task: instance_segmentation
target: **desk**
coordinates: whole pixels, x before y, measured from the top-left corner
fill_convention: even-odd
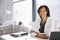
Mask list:
[[[33,37],[29,37],[29,35],[18,37],[14,37],[9,35],[11,34],[6,34],[8,35],[4,35],[0,37],[4,40],[49,40],[47,39],[42,39]],[[24,32],[19,32],[20,34]]]

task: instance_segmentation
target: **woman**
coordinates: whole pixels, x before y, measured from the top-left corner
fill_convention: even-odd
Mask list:
[[[54,27],[53,29],[54,25],[54,21],[50,18],[50,13],[49,8],[45,5],[43,5],[39,7],[38,12],[38,13],[40,17],[40,19],[36,19],[34,23],[33,21],[33,27],[31,31],[31,32],[34,36],[39,38],[48,39],[50,35],[51,31],[53,31]],[[41,35],[41,33],[42,33],[42,34]]]

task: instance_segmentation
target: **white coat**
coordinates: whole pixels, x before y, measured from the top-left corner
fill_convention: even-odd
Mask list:
[[[54,27],[55,21],[49,17],[48,16],[45,26],[44,33],[48,35],[49,37],[51,33],[53,30],[54,32]],[[35,22],[32,22],[32,30],[37,31],[35,32],[41,33],[39,31],[41,19],[36,19]]]

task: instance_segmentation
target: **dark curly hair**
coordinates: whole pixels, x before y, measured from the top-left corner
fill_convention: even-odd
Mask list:
[[[50,11],[48,7],[49,6],[43,5],[39,7],[38,10],[38,14],[39,14],[41,9],[44,7],[46,9],[47,13],[47,17],[50,17]]]

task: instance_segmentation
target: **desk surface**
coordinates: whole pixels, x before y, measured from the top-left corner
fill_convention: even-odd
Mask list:
[[[6,34],[8,35],[4,35],[0,37],[6,40],[49,40],[47,39],[42,39],[33,37],[29,37],[29,35],[18,37],[14,37],[9,35],[11,34]],[[25,33],[23,32],[19,32],[18,34]]]

